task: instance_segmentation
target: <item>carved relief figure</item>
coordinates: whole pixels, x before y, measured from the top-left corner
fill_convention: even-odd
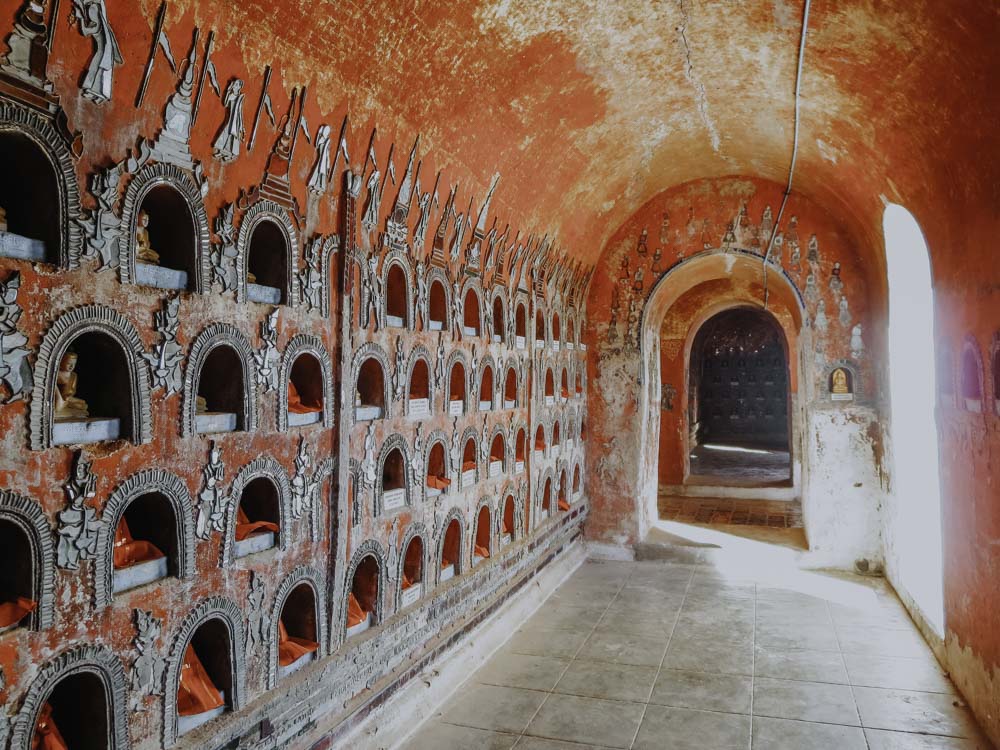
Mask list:
[[[846,296],[840,298],[839,307],[839,320],[842,326],[846,327],[850,326],[851,318],[848,300]]]
[[[398,402],[402,400],[405,386],[406,370],[406,361],[402,338],[401,336],[397,336],[395,350],[395,365],[393,375],[393,400]]]
[[[179,297],[164,301],[163,309],[155,313],[155,328],[162,339],[155,346],[153,352],[144,355],[149,364],[151,379],[152,388],[165,388],[168,394],[177,393],[181,388],[181,364],[183,357],[183,352],[176,339],[179,327]]]
[[[305,267],[299,275],[303,301],[309,311],[320,309],[323,286],[322,274],[320,270],[320,260],[322,256],[322,249],[325,239],[320,236],[316,236],[305,246]]]
[[[850,343],[851,355],[854,359],[860,359],[864,351],[864,344],[862,336],[862,324],[856,324],[852,330]]]
[[[262,578],[255,572],[251,572],[251,578],[248,596],[248,621],[246,649],[249,653],[253,653],[266,644],[270,627],[270,618],[266,608],[265,599],[265,587]]]
[[[414,323],[416,324],[417,315],[420,317],[421,324],[425,329],[427,325],[425,318],[425,306],[427,302],[427,296],[428,290],[425,275],[425,265],[423,260],[419,260],[416,266],[416,278],[417,288],[416,293]]]
[[[413,450],[410,459],[410,468],[413,486],[419,486],[423,481],[423,441],[421,434],[422,424],[418,422],[414,438]]]
[[[376,476],[375,427],[375,421],[369,423],[364,442],[364,456],[362,464],[362,481],[365,488],[370,488],[374,487]]]
[[[111,99],[114,67],[122,65],[124,61],[108,18],[104,0],[73,0],[73,18],[78,24],[79,30],[82,35],[93,39],[94,51],[82,83],[82,93],[84,97],[98,104],[103,103]]]
[[[87,418],[89,414],[88,403],[84,400],[76,396],[78,376],[75,370],[77,362],[77,353],[68,349],[61,359],[56,379],[55,401],[54,408],[56,420],[67,420]]]
[[[297,519],[312,508],[314,498],[317,487],[310,473],[312,466],[312,460],[305,442],[304,438],[300,438],[298,450],[295,460],[295,471],[291,481],[292,499],[292,516]]]
[[[150,240],[148,228],[150,220],[148,214],[144,211],[139,211],[137,218],[137,223],[135,239],[136,251],[136,261],[154,265],[159,265],[160,255],[152,248]]]
[[[280,357],[277,348],[277,322],[280,309],[275,307],[265,318],[261,325],[261,337],[263,341],[263,345],[260,351],[253,354],[260,378],[266,392],[270,392],[277,388]]]
[[[7,403],[21,399],[32,388],[33,382],[32,371],[28,361],[27,336],[19,330],[18,325],[23,311],[17,301],[17,297],[20,285],[20,273],[14,272],[6,282],[0,282],[0,403]]]
[[[199,504],[196,525],[196,535],[202,539],[208,539],[213,531],[221,532],[223,528],[225,502],[221,487],[225,472],[224,464],[221,460],[221,452],[213,440],[210,444],[209,462],[203,469],[203,488],[199,494]]]
[[[834,263],[834,265],[831,271],[831,277],[828,285],[835,298],[839,298],[843,289],[843,282],[841,278],[841,265],[839,261]]]
[[[133,643],[138,654],[131,668],[130,677],[132,696],[132,710],[141,710],[144,696],[159,695],[163,693],[163,677],[166,661],[155,644],[162,630],[162,620],[154,617],[150,611],[135,609],[133,613],[136,632]]]
[[[226,117],[222,127],[213,144],[213,154],[215,158],[223,162],[229,162],[239,157],[241,144],[245,136],[245,130],[243,114],[243,105],[245,97],[243,90],[244,83],[241,79],[233,78],[228,82],[222,101],[223,105],[226,109]]]
[[[821,333],[827,333],[829,323],[825,309],[825,300],[821,299],[818,304],[813,324],[815,329]]]
[[[323,124],[318,128],[315,140],[315,146],[317,153],[316,161],[314,165],[307,184],[308,189],[312,194],[320,195],[326,192],[331,164],[330,148],[331,144],[331,129],[329,125]]]
[[[64,487],[69,500],[69,506],[58,514],[58,528],[57,565],[63,569],[78,570],[81,561],[93,558],[96,552],[100,523],[97,518],[95,509],[85,504],[96,495],[96,479],[91,472],[91,464],[78,452],[76,456],[73,475]]]
[[[236,246],[236,234],[234,224],[234,207],[231,203],[223,207],[218,217],[214,221],[214,231],[219,239],[219,243],[213,245],[210,256],[213,276],[213,282],[221,286],[223,291],[228,292],[235,291],[238,285],[237,266],[238,252]]]
[[[831,375],[831,392],[836,395],[844,395],[850,393],[848,378],[846,371],[842,368],[836,368]]]

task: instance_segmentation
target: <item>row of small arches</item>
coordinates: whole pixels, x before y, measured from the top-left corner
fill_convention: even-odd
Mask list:
[[[976,338],[970,334],[963,341],[959,358],[955,361],[950,347],[944,342],[938,343],[938,388],[942,405],[956,406],[961,410],[977,413],[992,413],[1000,416],[1000,332],[994,336],[989,366],[984,366],[983,358]]]

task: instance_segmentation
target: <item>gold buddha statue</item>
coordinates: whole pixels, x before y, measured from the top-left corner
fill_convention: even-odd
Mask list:
[[[149,221],[149,215],[144,211],[140,211],[138,215],[136,233],[135,239],[136,243],[136,261],[148,264],[158,265],[160,260],[160,256],[151,246],[148,229]]]
[[[78,375],[75,371],[78,357],[72,350],[68,350],[61,359],[56,379],[55,402],[55,417],[62,420],[87,418],[89,414],[88,406],[86,401],[76,396]]]
[[[198,395],[196,398],[196,414],[204,414],[208,413],[208,406],[205,397]]]
[[[832,393],[838,395],[846,395],[850,393],[848,378],[846,371],[841,368],[836,368],[832,374]]]

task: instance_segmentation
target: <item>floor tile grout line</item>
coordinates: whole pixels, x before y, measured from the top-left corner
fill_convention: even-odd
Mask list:
[[[670,629],[660,662],[650,688],[642,713],[638,722],[632,739],[629,745],[630,750],[635,744],[645,719],[646,714],[656,685],[663,668],[664,663],[678,622],[693,581],[695,572],[693,568],[689,573],[688,579],[684,593],[681,598],[681,602],[674,617],[674,621]]]
[[[840,636],[835,626],[834,631],[848,683],[854,706],[858,719],[858,725],[865,743],[865,747],[870,750],[870,745],[861,715],[856,695],[841,642]],[[829,599],[826,604],[828,615],[832,622],[833,618],[833,614],[830,608]]]
[[[517,746],[525,735],[527,729],[538,715],[567,671],[576,659],[577,656],[595,632],[598,625],[619,595],[635,568],[635,563],[630,563],[629,572],[622,580],[615,593],[591,628],[587,636],[569,659],[566,666],[550,689],[546,691],[545,697],[519,733],[512,749]],[[545,600],[547,602],[558,588]]]

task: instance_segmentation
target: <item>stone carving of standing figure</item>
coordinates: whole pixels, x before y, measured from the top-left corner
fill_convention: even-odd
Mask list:
[[[270,618],[267,612],[265,601],[266,597],[265,587],[262,578],[255,572],[251,572],[251,580],[248,595],[248,621],[246,651],[254,654],[258,648],[267,642],[267,636],[270,625]]]
[[[208,539],[213,531],[223,531],[223,515],[224,500],[221,487],[225,472],[219,448],[213,440],[210,445],[209,463],[203,468],[203,488],[199,494],[199,504],[196,525],[196,535],[202,539]]]
[[[223,162],[231,162],[239,156],[241,144],[245,135],[243,112],[243,105],[245,96],[243,92],[243,80],[234,77],[228,82],[223,98],[223,104],[227,111],[226,118],[220,131],[213,144],[213,154],[215,158]]]
[[[82,83],[82,92],[84,97],[100,105],[111,99],[114,67],[124,63],[115,35],[108,19],[104,0],[73,0],[73,18],[78,24],[81,35],[94,39],[94,52]]]
[[[423,260],[418,260],[416,268],[416,280],[417,284],[414,319],[414,325],[419,314],[422,326],[426,329],[427,325],[425,318],[425,306],[427,302],[427,282],[425,276],[425,265]]]
[[[327,186],[329,173],[331,168],[330,157],[330,151],[331,129],[329,125],[323,124],[318,128],[315,140],[315,145],[317,153],[317,157],[308,181],[308,188],[311,193],[318,195],[325,193]]]
[[[156,644],[162,629],[162,620],[154,617],[150,611],[135,609],[133,612],[136,631],[133,642],[138,655],[133,663],[130,675],[132,694],[131,706],[133,710],[141,710],[144,696],[162,694],[163,690],[162,683],[166,660],[157,649]]]
[[[100,525],[94,508],[84,504],[96,495],[96,479],[91,472],[90,465],[78,451],[76,456],[73,476],[64,487],[69,499],[69,507],[58,513],[58,532],[57,563],[59,567],[71,570],[77,570],[81,560],[90,559],[95,556]]]

